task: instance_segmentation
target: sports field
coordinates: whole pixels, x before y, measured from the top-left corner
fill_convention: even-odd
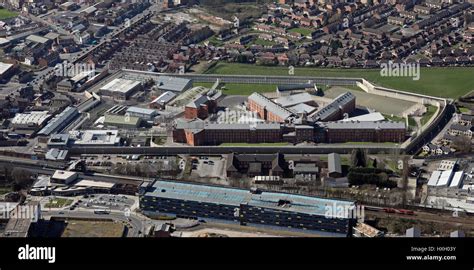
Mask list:
[[[294,76],[336,77],[349,77],[364,78],[378,85],[382,86],[416,93],[449,98],[457,98],[473,90],[474,90],[474,67],[459,67],[441,68],[437,67],[435,68],[421,68],[420,74],[420,78],[417,82],[410,77],[384,77],[380,75],[380,70],[376,69],[337,69],[315,68],[295,68]],[[245,64],[225,63],[220,62],[205,73],[212,74],[267,75],[288,75],[288,67],[276,67],[261,66]]]
[[[356,102],[357,106],[361,106],[373,109],[383,114],[401,116],[403,112],[417,103],[393,98],[381,96],[360,91],[348,89],[343,87],[335,86],[325,91],[325,97],[333,99],[340,95],[344,93],[349,92],[353,93],[356,97]]]

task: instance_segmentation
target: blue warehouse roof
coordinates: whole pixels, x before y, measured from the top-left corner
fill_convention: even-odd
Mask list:
[[[326,215],[329,208],[332,211],[338,211],[338,209],[352,209],[356,204],[352,201],[347,201],[327,199],[300,195],[281,193],[267,192],[253,193],[248,190],[186,183],[166,181],[155,181],[149,190],[144,196],[156,197],[174,199],[226,205],[239,207],[242,204],[248,204],[249,206],[269,208],[271,209],[322,216]],[[329,207],[339,207],[337,209]]]

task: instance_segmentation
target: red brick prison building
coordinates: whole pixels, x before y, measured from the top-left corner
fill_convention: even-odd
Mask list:
[[[316,133],[321,133],[318,140],[322,140],[328,143],[361,142],[393,142],[400,143],[404,141],[406,136],[406,127],[404,122],[396,122],[388,121],[374,122],[346,121],[348,122],[339,121],[335,122],[317,123],[320,127]]]
[[[173,131],[173,141],[179,143],[186,143],[193,146],[206,145],[218,145],[224,143],[267,143],[280,142],[282,137],[281,132],[281,125],[277,123],[240,124],[216,123],[209,123],[201,121],[197,121],[183,122],[181,121],[176,123],[176,125]]]
[[[293,112],[277,104],[271,100],[264,96],[258,93],[254,93],[248,97],[248,110],[252,111],[257,113],[260,118],[265,120],[269,122],[274,122],[283,123],[287,121],[292,115],[293,117]]]
[[[215,99],[206,95],[200,95],[185,106],[185,118],[188,119],[193,119],[197,118],[202,119],[206,119],[211,113],[215,113],[217,107],[217,103]]]

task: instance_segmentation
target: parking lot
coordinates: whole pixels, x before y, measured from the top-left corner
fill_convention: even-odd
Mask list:
[[[225,161],[223,157],[213,157],[201,156],[199,157],[193,158],[191,163],[192,171],[191,175],[195,174],[196,175],[201,178],[214,178],[225,179],[225,172],[224,167]]]
[[[131,209],[134,204],[135,204],[136,200],[131,198],[130,196],[121,195],[103,194],[98,195],[84,195],[84,197],[78,201],[77,207],[89,209],[103,208],[107,208],[111,210],[120,210],[122,211],[127,209]]]

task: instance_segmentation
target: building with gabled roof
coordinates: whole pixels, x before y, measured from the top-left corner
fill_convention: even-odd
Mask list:
[[[202,119],[206,119],[211,113],[215,113],[215,112],[217,108],[217,103],[215,99],[206,95],[199,95],[195,98],[185,106],[185,118],[188,119],[193,119],[197,118]]]
[[[344,114],[348,114],[355,110],[356,106],[356,97],[351,92],[347,92],[342,94],[337,97],[330,103],[326,106],[322,108],[318,111],[309,116],[309,119],[314,122],[322,121],[323,122],[340,120],[340,119],[344,118]]]
[[[269,122],[274,122],[283,123],[289,120],[294,114],[293,112],[286,108],[274,102],[268,98],[259,93],[256,92],[248,97],[248,102],[247,106],[249,110],[257,113],[259,117]]]

